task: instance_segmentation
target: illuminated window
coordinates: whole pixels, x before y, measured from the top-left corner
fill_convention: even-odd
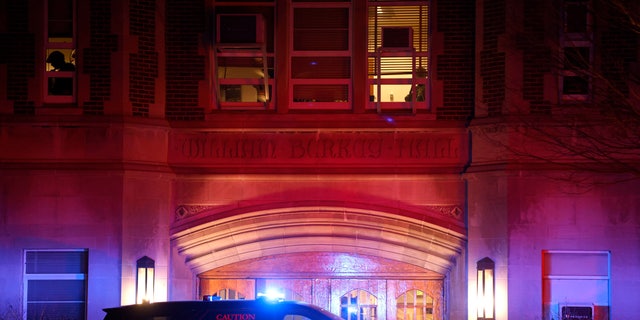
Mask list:
[[[404,109],[413,111],[423,109],[428,109],[429,91],[428,79],[429,75],[429,27],[428,18],[429,10],[428,1],[396,1],[392,2],[370,0],[368,4],[368,61],[370,108],[376,108],[380,111]]]
[[[233,289],[226,288],[218,291],[218,292],[213,296],[218,298],[215,300],[241,300],[246,298],[245,295]]]
[[[54,319],[82,320],[86,319],[86,294],[88,262],[88,252],[84,250],[41,250],[37,251],[27,250],[25,254],[24,285],[24,308],[27,320]]]
[[[396,299],[396,320],[433,320],[433,305],[434,301],[433,298],[427,295],[423,292],[419,290],[410,290],[400,296]]]
[[[563,8],[563,27],[561,37],[562,44],[561,49],[561,57],[560,90],[561,99],[563,102],[582,101],[587,101],[591,99],[592,85],[593,46],[592,19],[590,12],[591,4],[591,0],[565,0]]]
[[[214,104],[217,109],[236,110],[240,109],[244,110],[251,109],[260,110],[273,108],[274,80],[274,0],[264,1],[243,4],[229,1],[214,1],[215,28],[212,53],[214,81]]]
[[[43,60],[45,67],[44,97],[46,102],[55,103],[71,103],[75,102],[76,89],[76,33],[75,0],[47,0],[45,13],[46,15],[45,32],[45,48]]]
[[[348,320],[368,320],[377,318],[377,298],[373,295],[364,290],[354,290],[341,297],[341,318]]]

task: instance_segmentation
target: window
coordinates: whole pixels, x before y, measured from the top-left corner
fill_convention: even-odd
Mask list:
[[[410,290],[399,296],[396,300],[397,307],[396,312],[396,319],[401,320],[433,320],[433,305],[434,301],[433,298],[427,295],[422,290]]]
[[[257,109],[268,109],[273,108],[272,98],[274,90],[274,6],[273,1],[264,1],[257,3],[220,2],[214,2],[214,22],[215,28],[212,51],[213,55],[215,103],[218,109],[236,110]]]
[[[562,102],[583,101],[590,100],[590,96],[592,91],[592,81],[593,49],[592,20],[590,12],[590,0],[564,0],[563,28],[561,36],[562,40],[561,53],[562,64],[560,80],[560,90],[561,98]]]
[[[218,296],[220,300],[241,300],[247,298],[241,293],[240,293],[233,289],[227,288],[218,291],[214,296]]]
[[[377,299],[375,296],[364,290],[353,290],[341,297],[341,318],[348,320],[372,320],[377,318]]]
[[[295,0],[292,4],[292,20],[291,66],[290,99],[292,109],[349,109],[352,94],[351,77],[350,2],[326,1]]]
[[[44,92],[45,102],[54,103],[71,103],[75,102],[76,89],[76,47],[75,0],[47,0],[45,14],[46,14],[45,33],[45,57],[43,58],[45,65],[45,75]]]
[[[88,250],[26,250],[25,254],[24,283],[24,308],[27,320],[54,319],[82,320],[86,319],[86,296],[88,261]]]
[[[428,19],[429,7],[427,1],[376,1],[370,0],[368,7],[368,59],[370,108],[377,108],[379,112],[385,110],[428,110],[429,90],[428,80],[429,76],[429,23]]]
[[[563,70],[563,89],[562,93],[566,96],[572,96],[577,99],[577,96],[585,96],[589,94],[590,90],[590,74],[589,76],[591,61],[591,48],[587,46],[573,46],[571,47],[565,47],[563,54],[564,65]]]
[[[550,251],[542,251],[542,267],[543,319],[609,319],[611,268],[611,253],[607,251]],[[575,317],[568,317],[569,313]]]

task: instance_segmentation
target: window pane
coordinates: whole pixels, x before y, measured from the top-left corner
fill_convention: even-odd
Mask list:
[[[252,43],[251,39],[255,39],[260,43],[264,42],[266,46],[267,52],[273,53],[274,49],[274,7],[271,5],[259,5],[255,6],[241,5],[236,6],[218,6],[214,8],[216,16],[216,41],[220,40],[223,43]],[[247,28],[249,34],[256,35],[251,37],[240,31]],[[242,24],[242,20],[248,21],[247,24]]]
[[[297,79],[348,79],[350,76],[350,57],[294,57],[292,60],[292,78]]]
[[[70,274],[87,273],[87,251],[30,251],[26,253],[26,274]]]
[[[348,85],[294,85],[294,102],[348,102]]]
[[[428,49],[428,6],[404,5],[406,6],[369,6],[368,41],[368,48],[369,52],[374,52],[382,45],[383,35],[383,28],[410,27],[412,31],[412,38],[411,43],[417,52],[426,52]]]
[[[28,303],[27,308],[27,320],[46,320],[48,319],[81,320],[85,319],[85,303]]]
[[[50,42],[72,42],[73,34],[73,0],[48,0],[48,36]]]
[[[341,318],[349,320],[371,320],[376,319],[377,313],[377,297],[363,290],[354,290],[341,297]]]
[[[251,78],[260,79],[264,78],[263,63],[263,58],[258,55],[245,57],[239,56],[223,56],[218,58],[218,78],[222,79],[229,78]],[[273,64],[273,58],[267,58],[267,72],[271,72]],[[273,74],[269,74],[268,77],[272,79]]]
[[[589,93],[589,82],[587,77],[577,76],[563,76],[563,94],[568,95],[574,94],[581,95],[585,95]]]
[[[565,70],[584,70],[589,69],[590,61],[590,47],[564,47],[565,58],[565,62],[564,66]]]
[[[69,96],[73,95],[73,77],[48,77],[48,94],[52,96]]]
[[[570,33],[583,33],[588,31],[588,14],[587,1],[572,1],[566,3],[565,8],[565,32]]]
[[[410,290],[405,293],[396,299],[396,318],[405,320],[433,320],[433,298],[427,295],[421,290]]]
[[[296,8],[294,11],[294,50],[299,51],[344,51],[349,49],[349,36],[348,32],[349,22],[349,8]]]
[[[85,280],[28,280],[28,295],[27,297],[28,301],[83,301],[85,297]]]

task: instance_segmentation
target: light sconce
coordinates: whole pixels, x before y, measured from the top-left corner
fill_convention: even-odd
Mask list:
[[[486,257],[477,262],[477,319],[482,320],[495,319],[495,303],[494,305],[495,297],[495,265],[494,261],[487,257]]]
[[[139,259],[138,259],[136,264],[137,268],[136,302],[137,304],[148,303],[153,302],[154,289],[155,271],[155,261],[147,256],[145,256]]]

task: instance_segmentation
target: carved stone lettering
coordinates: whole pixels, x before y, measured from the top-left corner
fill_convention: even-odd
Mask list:
[[[345,138],[331,139],[325,138],[320,140],[308,139],[304,140],[300,139],[293,139],[289,141],[291,147],[289,157],[294,159],[309,158],[335,159],[372,158],[374,159],[382,157],[382,150],[383,140],[380,138],[367,138],[351,139]]]
[[[250,138],[236,139],[222,139],[202,137],[185,138],[182,143],[182,155],[191,158],[209,158],[232,159],[263,159],[276,157],[276,142],[262,138],[248,139]]]
[[[174,133],[171,137],[171,150],[169,157],[170,163],[216,165],[241,165],[245,167],[276,165],[293,165],[300,166],[321,164],[326,166],[355,165],[379,166],[383,167],[408,165],[412,166],[447,165],[461,165],[468,161],[467,149],[468,141],[463,131],[452,133],[410,132],[377,132],[373,133],[335,132],[248,132],[242,133],[220,132],[200,132]]]

